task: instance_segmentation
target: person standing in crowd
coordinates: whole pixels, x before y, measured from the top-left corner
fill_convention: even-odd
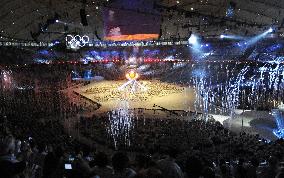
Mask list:
[[[186,162],[186,171],[187,177],[192,178],[199,178],[201,176],[203,168],[203,165],[201,160],[195,156],[192,156],[188,157],[188,158]]]
[[[149,160],[148,164],[147,162],[147,167],[146,167],[142,169],[140,169],[139,173],[134,177],[136,178],[163,178],[162,172],[161,171],[158,167],[157,163],[155,161],[151,160]]]
[[[46,149],[46,145],[44,144],[39,144],[37,147],[37,151],[33,153],[33,165],[36,169],[36,177],[42,177],[43,171],[44,161],[47,154]]]
[[[162,172],[163,176],[163,177],[180,178],[184,178],[183,172],[182,171],[178,164],[175,161],[176,157],[178,153],[178,151],[176,149],[172,148],[168,150],[168,157],[164,159],[158,161],[158,166]]]
[[[129,168],[129,160],[128,156],[124,153],[120,152],[118,152],[114,154],[112,158],[112,164],[114,171],[114,175],[113,173],[112,178],[133,178],[136,174],[136,173],[133,169]]]
[[[244,162],[245,162],[243,158],[240,158],[238,161],[237,166],[236,164],[235,175],[234,177],[237,178],[248,178],[247,175],[247,171],[244,166]]]
[[[47,154],[44,160],[43,174],[43,178],[60,178],[61,174],[61,169],[63,162],[63,151],[61,147],[60,146],[53,150]]]
[[[96,176],[98,176],[101,178],[107,178],[111,177],[113,173],[113,169],[108,164],[108,159],[107,155],[103,152],[100,152],[96,154],[95,159],[95,164],[96,166],[91,169],[91,174],[94,175],[95,175],[94,178],[96,178]]]
[[[252,158],[246,167],[247,171],[247,176],[250,178],[257,178],[257,169],[259,165],[259,162],[257,158]]]
[[[276,157],[272,156],[268,159],[268,166],[265,167],[261,172],[259,176],[261,178],[275,178],[276,174],[277,174],[278,164],[278,159],[277,161]]]
[[[14,136],[8,136],[0,140],[0,177],[7,178],[12,178],[23,173],[26,167],[26,162],[24,161],[19,161],[15,158],[14,154],[15,148],[15,139],[12,137]]]

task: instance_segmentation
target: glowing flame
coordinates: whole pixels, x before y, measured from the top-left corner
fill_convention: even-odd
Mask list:
[[[139,74],[136,72],[132,70],[130,71],[126,74],[126,78],[129,80],[135,80],[139,78]]]

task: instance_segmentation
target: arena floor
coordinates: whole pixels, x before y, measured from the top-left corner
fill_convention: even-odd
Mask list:
[[[139,83],[147,89],[144,91],[139,91],[132,94],[127,87],[123,90],[119,90],[119,86],[120,87],[128,81],[94,81],[88,85],[75,89],[74,91],[87,98],[91,100],[100,104],[102,106],[95,113],[102,113],[113,110],[124,108],[132,109],[136,108],[155,109],[159,109],[159,107],[154,107],[153,108],[154,104],[165,108],[171,110],[178,110],[193,111],[194,109],[195,94],[193,89],[163,82],[155,80],[150,80],[146,81],[139,81]]]
[[[178,85],[163,82],[156,80],[139,81],[139,83],[146,88],[145,92],[136,88],[137,92],[131,94],[130,87],[126,88],[123,90],[118,89],[128,81],[108,81],[104,80],[102,81],[94,81],[87,85],[72,89],[77,93],[101,105],[99,109],[93,112],[98,115],[104,114],[109,111],[120,109],[126,109],[145,108],[144,115],[147,115],[147,118],[153,117],[158,118],[165,118],[169,117],[169,113],[161,111],[159,107],[154,107],[154,104],[162,107],[169,110],[195,111],[194,103],[196,95],[193,88],[186,87],[182,87]],[[226,115],[219,115],[211,114],[213,118],[223,124],[224,126],[237,133],[243,131],[252,134],[259,134],[264,138],[270,140],[275,140],[276,138],[271,129],[275,128],[275,121],[268,112],[264,111],[255,111],[257,112],[247,111],[244,112],[237,110],[234,119],[230,119],[230,116]],[[259,119],[263,117],[272,121],[268,124]],[[181,119],[186,119],[185,115],[178,117]]]

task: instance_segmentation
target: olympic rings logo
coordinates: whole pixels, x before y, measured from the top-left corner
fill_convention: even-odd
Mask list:
[[[84,47],[85,45],[89,43],[90,40],[88,36],[84,35],[85,36],[75,35],[76,36],[71,35],[67,35],[66,37],[66,41],[67,45],[68,46],[74,49],[81,48],[79,47]]]

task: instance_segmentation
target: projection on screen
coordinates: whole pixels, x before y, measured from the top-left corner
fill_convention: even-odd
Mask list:
[[[136,41],[143,40],[149,40],[158,39],[160,31],[161,18],[158,14],[158,12],[153,9],[153,1],[149,0],[122,0],[116,1],[111,6],[115,8],[105,8],[103,12],[104,14],[104,25],[105,35],[104,39],[114,41],[127,41],[132,40]],[[150,14],[155,13],[156,15]],[[139,7],[139,9],[136,8]]]

